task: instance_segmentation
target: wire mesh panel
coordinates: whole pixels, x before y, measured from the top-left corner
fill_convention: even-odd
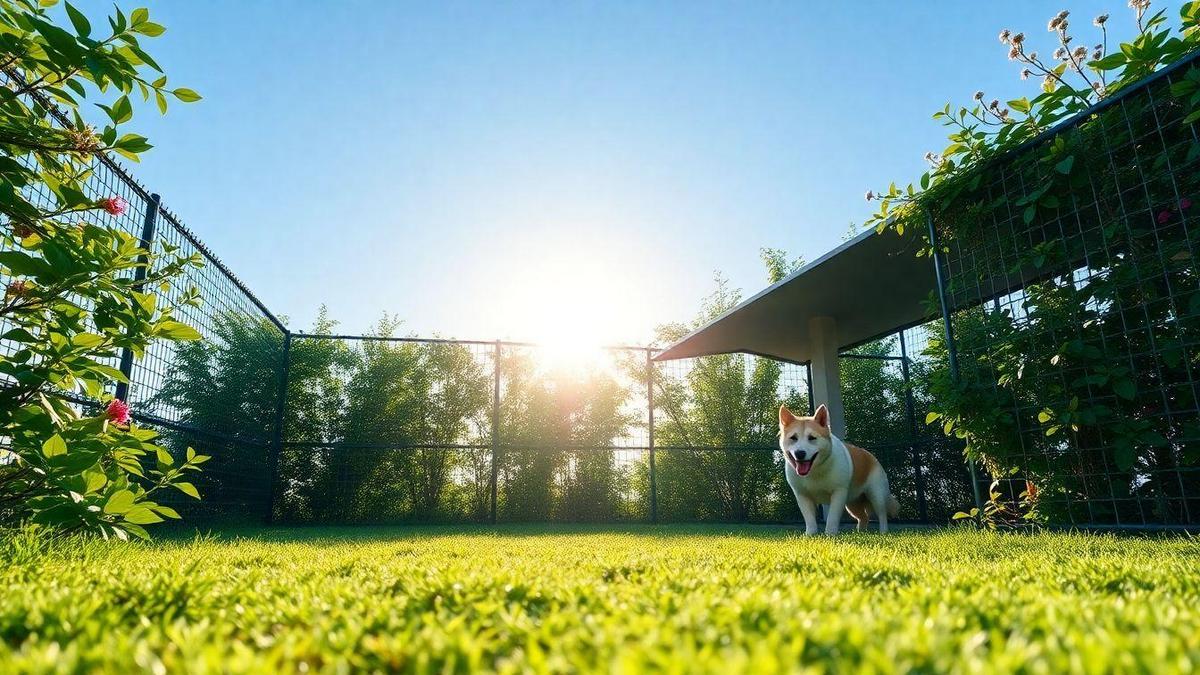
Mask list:
[[[924,424],[932,402],[929,373],[933,363],[925,353],[931,336],[936,336],[940,326],[932,324],[917,326],[870,342],[843,353],[840,360],[840,372],[847,427],[847,440],[866,448],[878,458],[888,475],[890,487],[900,504],[899,521],[946,523],[956,512],[969,510],[973,496],[961,441],[944,437],[939,429]]]
[[[376,447],[331,445],[319,447],[285,446],[280,461],[281,492],[276,503],[276,519],[283,522],[381,524],[436,522],[489,522],[490,516],[491,452],[489,448],[465,447]]]
[[[782,401],[801,413],[809,410],[806,367],[754,356],[732,354],[656,363],[654,374],[657,503],[661,521],[749,521],[768,522],[795,521],[800,515],[783,477],[783,462],[778,450],[778,408]]]
[[[476,521],[491,516],[493,398],[496,348],[492,343],[377,337],[310,336],[297,333],[291,337],[282,453],[278,467],[276,517],[283,520],[354,522]]]
[[[1200,249],[1200,149],[1196,126],[1183,120],[1195,111],[1189,101],[1172,93],[1179,83],[1198,76],[1194,56],[1114,98],[1064,129],[981,169],[976,182],[934,214],[938,235],[946,249],[945,262],[965,400],[978,414],[963,423],[993,476],[1007,480],[1006,493],[1025,493],[1039,514],[1051,522],[1088,525],[1155,526],[1200,524],[1200,360],[1200,281],[1196,256]]]
[[[643,349],[564,350],[538,346],[505,344],[500,347],[498,417],[498,519],[504,521],[554,520],[577,521],[613,521],[646,518],[648,501],[645,478],[639,475],[648,460],[647,392],[648,352]]]

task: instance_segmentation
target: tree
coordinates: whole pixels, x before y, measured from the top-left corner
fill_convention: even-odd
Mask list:
[[[687,520],[702,519],[745,520],[788,518],[794,509],[782,483],[782,472],[776,459],[777,411],[781,401],[799,410],[807,410],[808,401],[798,382],[784,383],[782,363],[771,359],[731,354],[701,357],[686,364],[660,364],[655,371],[658,445],[668,449],[658,453],[659,511],[665,518]],[[730,288],[726,280],[718,275],[714,292],[702,302],[702,311],[690,325],[676,324],[659,327],[656,341],[669,344],[738,304],[741,293]],[[769,282],[775,283],[803,266],[802,258],[789,261],[785,253],[777,249],[761,250]]]
[[[482,444],[490,393],[488,373],[465,344],[389,340],[400,322],[385,316],[378,324],[371,339],[363,340],[355,351],[345,387],[345,405],[332,461],[336,494],[341,496],[333,511],[341,519],[368,520],[407,518],[426,520],[461,514],[466,509],[481,517],[478,452],[461,450],[454,446]],[[458,490],[453,477],[460,468],[470,477],[463,490]]]
[[[635,414],[625,409],[631,393],[607,368],[598,364],[552,367],[537,361],[535,351],[523,348],[507,348],[501,359],[502,397],[500,404],[500,428],[501,506],[505,520],[541,520],[553,518],[572,521],[614,520],[628,511],[623,499],[630,493],[630,470],[618,463],[612,449],[636,423]]]
[[[283,334],[268,318],[228,312],[215,316],[209,340],[184,344],[177,349],[173,366],[153,403],[176,409],[181,425],[198,431],[179,430],[167,434],[172,445],[204,447],[214,457],[201,482],[209,496],[206,502],[226,514],[258,517],[265,514],[271,487],[268,458],[273,442],[279,383],[283,367]],[[289,350],[288,387],[284,417],[284,439],[309,443],[334,441],[328,412],[341,407],[342,381],[336,374],[351,365],[351,353],[340,341],[295,339]],[[320,452],[309,450],[283,452],[280,467],[280,515],[312,512],[312,499],[320,493],[327,463]],[[328,334],[336,324],[322,307],[312,331]]]

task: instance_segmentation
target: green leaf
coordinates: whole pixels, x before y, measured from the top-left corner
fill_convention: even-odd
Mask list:
[[[65,441],[60,435],[54,434],[51,438],[44,442],[42,446],[42,452],[44,456],[48,458],[66,454],[68,450]]]
[[[157,295],[152,293],[144,293],[135,291],[132,295],[139,308],[147,315],[153,315],[157,307]]]
[[[81,37],[89,37],[91,30],[91,26],[86,17],[68,2],[65,5],[66,11],[74,28]]]
[[[928,412],[924,422],[928,425],[931,424],[940,418],[940,414],[936,412]]]
[[[1064,175],[1069,174],[1073,166],[1075,160],[1075,156],[1071,155],[1056,164],[1055,170]]]
[[[51,271],[45,261],[20,251],[5,251],[0,253],[0,264],[9,269],[13,275],[22,276],[40,276],[47,275]]]
[[[132,534],[143,540],[149,540],[150,538],[146,530],[139,525],[127,521],[120,523],[119,528]]]
[[[0,338],[3,342],[10,340],[25,343],[38,343],[38,339],[27,330],[23,328],[14,328],[4,333]],[[1195,297],[1200,298],[1200,292]]]
[[[1032,108],[1032,105],[1026,96],[1021,98],[1009,101],[1008,106],[1014,110],[1025,114],[1029,113]]]
[[[1036,204],[1031,204],[1024,209],[1023,216],[1023,220],[1025,224],[1031,223],[1034,219],[1036,215]]]
[[[180,482],[173,485],[182,492],[196,499],[200,499],[200,494],[193,484],[186,482]]]
[[[115,124],[121,124],[128,121],[132,118],[133,114],[132,106],[128,96],[122,95],[114,104],[110,113],[110,117]]]
[[[174,463],[174,459],[168,451],[160,446],[155,447],[158,462],[165,466],[172,466]]]
[[[145,137],[135,134],[125,134],[113,144],[113,148],[119,148],[130,152],[137,153],[144,152],[154,147],[148,143]]]
[[[167,320],[160,323],[157,328],[156,332],[159,336],[174,340],[198,340],[203,337],[200,333],[190,326],[173,320]]]
[[[129,489],[122,489],[113,493],[106,502],[103,508],[104,512],[110,514],[123,514],[129,511],[135,505],[135,496]]]
[[[1123,471],[1128,471],[1134,466],[1136,459],[1136,452],[1131,442],[1123,441],[1114,447],[1114,460],[1117,467]]]
[[[76,347],[84,349],[92,349],[104,343],[107,340],[102,336],[92,333],[81,333],[74,336],[71,340],[71,344]]]
[[[86,471],[84,475],[86,483],[86,493],[90,493],[95,492],[102,488],[108,481],[107,477],[102,471],[96,470]]]
[[[30,22],[51,48],[65,57],[70,61],[77,63],[82,61],[84,53],[79,44],[76,36],[48,22],[37,19],[31,19]]]
[[[1112,70],[1122,66],[1129,61],[1127,57],[1124,53],[1117,52],[1095,61],[1090,61],[1087,65],[1097,70],[1104,71]]]
[[[1113,382],[1113,389],[1118,395],[1127,400],[1132,400],[1136,394],[1136,386],[1132,379],[1126,378],[1121,378]]]
[[[193,102],[201,100],[202,98],[198,93],[191,89],[187,88],[178,88],[170,92],[179,100],[183,102]]]
[[[148,507],[144,505],[139,505],[127,511],[124,515],[124,521],[140,525],[150,524],[162,522],[162,518]]]
[[[157,37],[165,32],[165,27],[159,24],[148,21],[134,26],[134,31],[143,35],[151,37]]]

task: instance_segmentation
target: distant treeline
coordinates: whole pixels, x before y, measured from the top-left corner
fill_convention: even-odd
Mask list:
[[[493,417],[497,401],[497,516],[504,521],[611,521],[648,519],[650,500],[648,370],[645,350],[614,351],[596,362],[572,367],[548,364],[536,348],[504,347],[498,353],[488,344],[296,338],[291,343],[274,516],[281,521],[320,522],[484,521],[491,515]],[[758,357],[725,354],[653,366],[655,471],[658,516],[661,520],[788,521],[799,518],[775,452],[777,408],[782,401],[798,410],[808,410],[805,368]],[[270,456],[283,344],[278,330],[268,322],[230,313],[217,320],[216,339],[183,345],[155,404],[174,408],[183,424],[220,433],[220,442],[206,434],[174,433],[177,443],[207,448],[214,457],[202,481],[205,509],[215,514],[265,516],[271,493]],[[909,443],[915,430],[906,413],[902,373],[895,360],[847,359],[842,363],[850,438],[866,443],[884,443],[880,456],[898,476],[909,519],[918,517],[913,456]],[[737,303],[739,296],[721,281],[693,323],[661,326],[656,339],[664,344]],[[939,513],[962,507],[964,488],[946,490]],[[858,352],[885,356],[895,349],[894,337],[861,348]],[[371,331],[376,338],[394,335],[398,322],[385,318]],[[330,333],[335,325],[322,311],[313,333]],[[957,481],[963,465],[951,462],[940,481]]]

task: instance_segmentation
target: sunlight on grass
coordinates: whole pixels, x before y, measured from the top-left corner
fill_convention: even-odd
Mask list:
[[[596,670],[627,672],[655,669],[719,672],[829,670],[997,672],[1027,669],[1038,671],[1188,671],[1200,661],[1200,543],[1182,538],[1125,539],[1077,535],[1006,536],[967,531],[802,539],[786,528],[698,527],[624,528],[551,527],[250,530],[136,546],[73,542],[43,550],[33,541],[17,539],[0,545],[0,635],[0,671],[120,669],[133,661],[146,670],[257,672],[270,668],[334,672],[343,668],[452,672],[489,668],[505,672]]]

